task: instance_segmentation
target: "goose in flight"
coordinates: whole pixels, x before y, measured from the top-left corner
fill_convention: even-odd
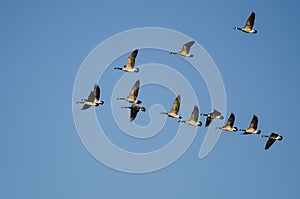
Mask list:
[[[190,49],[193,44],[196,42],[193,41],[191,41],[183,45],[182,49],[178,52],[170,52],[170,54],[178,54],[185,57],[193,57],[193,55],[191,54],[189,54]]]
[[[237,127],[233,127],[235,120],[235,116],[232,112],[230,115],[230,116],[227,121],[226,125],[222,127],[217,127],[215,128],[222,129],[224,131],[236,132],[238,130]]]
[[[244,135],[249,134],[260,134],[261,132],[261,130],[257,130],[258,122],[258,117],[255,115],[254,114],[248,129],[245,130],[243,129],[238,130],[243,132],[245,133],[241,133]]]
[[[145,112],[146,110],[146,108],[144,107],[142,107],[136,104],[132,104],[131,106],[123,107],[120,108],[126,108],[131,109],[130,114],[130,122],[132,122],[136,117],[138,112],[141,111]]]
[[[188,124],[194,126],[201,126],[202,124],[201,120],[200,122],[199,120],[198,122],[199,112],[198,106],[195,105],[193,111],[189,120],[187,121],[183,120],[179,120],[178,122],[182,122],[186,124]]]
[[[256,34],[257,32],[257,30],[254,30],[252,29],[254,25],[255,18],[255,14],[253,11],[247,20],[245,26],[243,28],[237,27],[233,28],[247,33],[253,34]]]
[[[179,94],[174,101],[172,107],[172,108],[170,112],[161,112],[161,114],[165,114],[169,116],[170,117],[175,118],[179,118],[179,119],[183,118],[179,115],[178,116],[178,112],[180,107],[181,96]]]
[[[224,119],[224,118],[218,110],[214,109],[215,110],[211,113],[206,113],[208,114],[203,113],[199,114],[202,116],[206,116],[207,117],[205,125],[205,127],[208,127],[211,123],[213,119],[222,119],[220,120]]]
[[[116,67],[113,69],[120,70],[127,72],[137,72],[135,73],[139,72],[139,69],[138,68],[134,68],[135,64],[135,60],[138,53],[138,50],[137,49],[135,50],[131,53],[127,59],[127,61],[126,66],[125,64],[122,68]]]
[[[269,138],[265,146],[265,150],[268,150],[276,140],[277,140],[281,141],[283,138],[282,136],[275,133],[271,133],[269,136],[265,135],[261,136],[264,137],[265,137]]]
[[[141,81],[137,80],[131,89],[128,97],[124,98],[117,98],[117,100],[125,100],[131,103],[135,103],[138,104],[143,103],[139,100],[137,100],[137,98],[140,86],[140,82]]]
[[[100,98],[100,88],[96,83],[94,86],[94,90],[90,92],[89,97],[88,95],[88,99],[82,99],[82,100],[77,102],[77,104],[84,104],[82,108],[81,109],[81,110],[85,110],[91,107],[92,106],[96,106],[103,105],[104,103],[104,101],[99,100]]]

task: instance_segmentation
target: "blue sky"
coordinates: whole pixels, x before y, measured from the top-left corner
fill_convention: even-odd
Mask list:
[[[1,42],[1,82],[0,86],[2,93],[1,135],[0,198],[7,198],[145,198],[299,198],[297,190],[299,171],[298,139],[297,126],[300,98],[297,78],[300,71],[297,60],[299,40],[299,29],[297,25],[299,3],[295,1],[262,2],[257,0],[249,2],[239,1],[213,1],[181,1],[163,2],[157,1],[145,2],[135,1],[118,3],[118,1],[63,1],[2,1],[0,6]],[[237,134],[223,133],[210,154],[203,159],[198,159],[198,153],[206,132],[205,127],[200,127],[190,148],[176,162],[161,170],[144,174],[133,174],[120,172],[103,165],[90,154],[80,140],[73,120],[72,109],[75,100],[72,96],[74,82],[81,64],[91,51],[101,42],[115,34],[134,28],[149,27],[169,28],[184,33],[198,42],[210,55],[219,69],[225,85],[227,100],[227,118],[230,112],[236,113],[236,126],[247,128],[254,112],[259,118],[259,126],[263,134],[268,134],[274,131],[284,135],[283,141],[274,144],[268,152],[263,149],[266,141],[257,136],[241,136]],[[179,128],[176,120],[168,119],[164,131],[152,140],[138,140],[125,135],[117,128],[110,114],[104,128],[111,132],[106,135],[122,147],[136,152],[160,148],[174,137],[166,133],[170,129]],[[144,64],[154,62],[168,64],[179,70],[187,77],[194,72],[190,70],[184,71],[179,67],[188,65],[182,58],[145,49],[140,51],[136,64]],[[110,111],[110,88],[123,75],[120,71],[108,70],[99,82],[105,104],[95,110],[100,121]],[[160,103],[168,110],[175,97],[172,93],[159,87],[161,93],[165,96],[163,102],[149,94],[153,88],[145,86],[139,93],[145,107],[155,103]],[[201,112],[211,112],[209,95],[202,79],[189,79],[196,89],[201,102]],[[258,35],[249,35],[232,29],[236,26],[243,26],[251,11],[255,11],[256,17],[255,27],[258,31]],[[144,124],[150,120],[147,112],[138,114],[137,123]],[[128,54],[123,54],[111,64],[111,68],[124,62]],[[132,84],[139,77],[133,73]]]

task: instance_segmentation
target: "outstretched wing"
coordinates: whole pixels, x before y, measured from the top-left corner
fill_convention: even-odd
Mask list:
[[[173,103],[171,112],[172,112],[176,114],[178,113],[180,106],[181,97],[182,96],[178,95]]]
[[[245,27],[246,28],[252,29],[254,25],[255,18],[255,14],[256,13],[252,12],[248,19],[247,19]]]
[[[136,99],[138,95],[140,85],[140,81],[138,80],[137,80],[130,91],[129,97],[135,100],[136,100]]]
[[[95,83],[94,90],[94,94],[93,92],[95,99],[99,100],[100,98],[100,87],[96,84]]]
[[[81,109],[81,110],[85,110],[91,107],[90,105],[84,104],[82,108]]]
[[[127,60],[126,67],[128,69],[133,69],[135,65],[135,60],[138,53],[138,50],[137,49],[133,51],[130,55]]]
[[[235,118],[235,116],[232,112],[231,114],[227,121],[226,126],[228,126],[232,128],[234,124]]]
[[[88,97],[87,101],[90,102],[94,102],[95,97],[94,92],[95,91],[91,91]]]
[[[213,118],[217,118],[216,117],[221,115],[221,112],[217,111],[219,110],[214,109],[214,110],[211,114]]]
[[[249,128],[252,128],[256,130],[257,129],[258,121],[258,117],[255,115],[254,114],[251,122]]]
[[[269,138],[265,146],[265,148],[266,150],[270,148],[276,140],[274,139]]]
[[[190,120],[193,121],[197,122],[198,120],[199,115],[199,111],[198,106],[195,105],[193,111],[191,115]]]
[[[183,53],[181,52],[185,52],[187,55],[189,53],[191,46],[196,42],[193,41],[191,41],[187,43],[183,45],[183,46],[180,52]]]
[[[132,104],[131,108],[130,117],[130,122],[131,122],[136,118],[138,111],[139,113],[138,105]]]
[[[212,121],[212,120],[211,116],[207,116],[206,121],[205,127],[208,127]]]

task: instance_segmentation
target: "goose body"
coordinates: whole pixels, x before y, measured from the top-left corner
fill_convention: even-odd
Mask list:
[[[91,107],[92,106],[96,106],[103,105],[104,103],[104,101],[101,101],[100,98],[100,88],[96,83],[94,86],[94,90],[90,92],[89,97],[88,95],[88,99],[82,99],[82,100],[77,102],[77,104],[84,104],[82,108],[81,109],[81,110],[85,110]]]
[[[251,134],[260,134],[261,132],[262,131],[257,129],[258,123],[258,117],[255,115],[254,114],[248,129],[244,130],[245,129],[241,129],[239,130],[245,133],[241,133],[244,135]]]
[[[206,119],[205,127],[208,127],[211,123],[213,119],[222,119],[220,120],[224,119],[224,118],[218,110],[214,109],[214,111],[210,113],[202,113],[199,115],[208,117]]]
[[[132,105],[128,107],[129,106],[125,107],[120,107],[122,108],[126,108],[131,109],[130,114],[130,122],[132,122],[136,117],[138,112],[141,111],[145,112],[146,110],[146,108],[144,107],[142,107],[136,104],[132,104]]]
[[[180,107],[181,97],[179,94],[174,101],[172,107],[171,111],[169,112],[161,112],[161,114],[165,114],[169,116],[170,117],[174,118],[178,118],[180,119],[182,118],[178,113]]]
[[[236,132],[238,130],[237,127],[233,127],[235,120],[235,116],[232,112],[230,116],[231,117],[229,117],[225,126],[221,127],[216,127],[223,130],[224,131]]]
[[[137,72],[135,73],[139,72],[139,69],[138,68],[134,68],[135,64],[135,60],[138,53],[138,50],[137,49],[135,50],[131,53],[127,59],[127,61],[126,66],[125,64],[122,68],[116,67],[113,69],[120,70],[121,70],[125,72]]]
[[[170,52],[170,54],[178,54],[185,57],[193,57],[193,55],[189,53],[191,47],[195,42],[193,41],[191,41],[183,45],[182,49],[178,52]]]
[[[137,80],[131,89],[128,97],[124,98],[117,98],[117,100],[123,100],[127,101],[131,103],[139,104],[142,103],[139,99],[138,101],[137,98],[140,86],[140,82],[141,81]]]
[[[282,136],[275,133],[271,133],[268,137],[268,135],[264,135],[261,137],[265,137],[269,138],[265,146],[265,150],[268,150],[273,144],[276,140],[277,140],[281,141],[283,138]]]
[[[188,121],[182,120],[177,121],[180,122],[190,125],[195,126],[201,126],[202,124],[201,120],[200,122],[199,120],[198,122],[199,112],[198,106],[195,105],[193,111],[189,120]]]
[[[233,28],[247,33],[253,34],[256,34],[257,32],[258,31],[253,29],[255,18],[255,14],[253,11],[247,20],[245,26],[243,28],[237,27]]]

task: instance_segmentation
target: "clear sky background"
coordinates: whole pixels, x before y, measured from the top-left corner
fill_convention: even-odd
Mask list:
[[[1,60],[0,87],[2,95],[0,154],[1,152],[0,177],[0,198],[79,198],[232,198],[299,198],[299,166],[298,141],[300,137],[298,132],[299,92],[299,33],[298,21],[299,17],[299,1],[239,1],[235,0],[221,1],[155,1],[136,1],[125,2],[117,1],[0,1],[0,41]],[[142,174],[131,174],[119,172],[103,165],[90,155],[81,142],[75,127],[72,114],[72,104],[76,99],[72,99],[73,84],[79,67],[90,51],[102,41],[117,33],[130,29],[150,26],[168,28],[176,30],[192,37],[205,48],[217,65],[223,78],[227,96],[227,118],[230,112],[236,113],[236,127],[247,128],[254,112],[259,118],[259,126],[263,134],[268,134],[274,131],[284,136],[282,141],[274,144],[268,152],[264,150],[265,140],[256,135],[244,137],[237,134],[223,133],[212,152],[202,160],[198,159],[198,152],[206,131],[204,127],[200,127],[192,145],[180,159],[168,167],[152,173]],[[232,29],[236,26],[243,26],[251,11],[255,11],[257,35],[250,35]],[[144,150],[142,144],[135,140],[136,146],[126,136],[116,136],[119,132],[111,131],[110,139],[130,150]],[[100,81],[103,99],[107,104],[97,110],[98,115],[109,112],[109,95],[105,95],[112,83],[107,77]],[[211,111],[208,92],[203,90],[201,111],[207,112]],[[142,51],[138,56],[137,65],[151,62],[151,56]],[[175,97],[166,91],[166,99],[161,102],[167,110]],[[145,93],[151,89],[146,87],[140,97],[152,103],[159,103]],[[121,77],[121,72],[112,70],[106,74],[113,76],[112,82]],[[162,146],[159,141],[152,144],[144,144],[152,150]],[[147,113],[139,113],[137,122],[143,123],[142,118],[147,118]],[[177,128],[177,121],[168,121],[168,128]],[[123,55],[115,63],[121,65],[128,55]],[[107,128],[116,129],[114,122],[106,122]],[[178,60],[182,59],[174,55],[169,59]],[[161,57],[156,57],[155,62],[159,62]],[[199,85],[199,93],[201,89],[204,85]],[[165,140],[170,140],[173,135]]]

